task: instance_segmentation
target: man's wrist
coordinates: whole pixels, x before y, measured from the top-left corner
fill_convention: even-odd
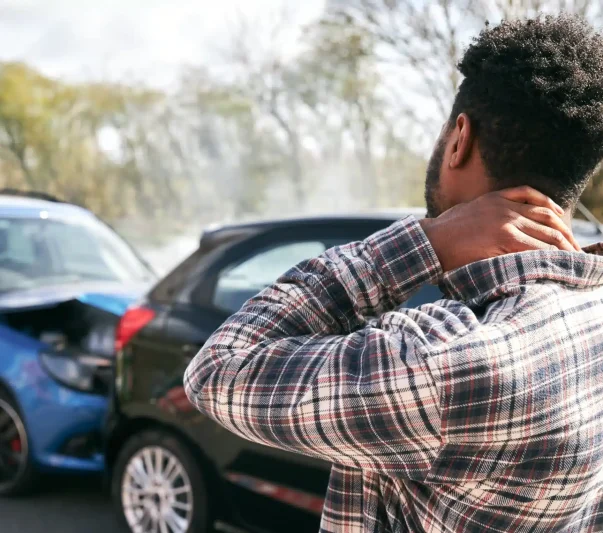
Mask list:
[[[419,225],[420,225],[436,255],[443,271],[445,272],[448,270],[447,265],[447,260],[445,252],[444,252],[446,244],[444,241],[446,238],[441,230],[441,225],[436,219],[424,218],[419,221]]]
[[[377,233],[370,237],[367,242],[372,248],[375,261],[375,267],[383,279],[385,285],[391,292],[390,296],[399,304],[404,302],[410,294],[424,284],[436,284],[442,276],[442,268],[429,240],[420,223],[413,217],[405,217],[388,228]]]

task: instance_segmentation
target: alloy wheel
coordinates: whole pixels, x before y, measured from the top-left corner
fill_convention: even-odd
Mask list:
[[[137,451],[129,460],[122,481],[122,502],[125,518],[133,533],[186,533],[190,527],[193,514],[193,492],[191,483],[186,471],[180,460],[168,450],[159,446],[147,446]]]

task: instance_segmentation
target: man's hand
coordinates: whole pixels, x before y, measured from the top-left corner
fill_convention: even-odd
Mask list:
[[[563,210],[548,197],[532,188],[524,186],[486,194],[468,203],[456,205],[435,219],[423,219],[420,223],[435,251],[444,271],[449,271],[473,262],[506,254],[532,250],[555,250],[580,251],[580,248],[566,224],[562,221]]]

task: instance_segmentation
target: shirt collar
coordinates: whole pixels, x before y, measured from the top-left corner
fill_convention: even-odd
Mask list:
[[[592,288],[603,285],[603,242],[584,248],[583,253],[559,251],[536,251],[504,255],[470,264],[444,274],[441,283],[441,289],[447,297],[457,300],[479,303],[499,298],[513,288],[522,285],[548,281],[580,288]]]

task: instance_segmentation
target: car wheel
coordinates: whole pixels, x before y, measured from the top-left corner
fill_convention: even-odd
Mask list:
[[[29,443],[24,423],[17,406],[8,396],[0,391],[0,496],[21,496],[29,492],[32,486],[34,471],[29,452]]]
[[[133,533],[206,533],[209,519],[207,491],[198,462],[186,443],[170,433],[158,430],[143,431],[129,439],[119,453],[115,465],[112,483],[113,498],[118,510]]]

